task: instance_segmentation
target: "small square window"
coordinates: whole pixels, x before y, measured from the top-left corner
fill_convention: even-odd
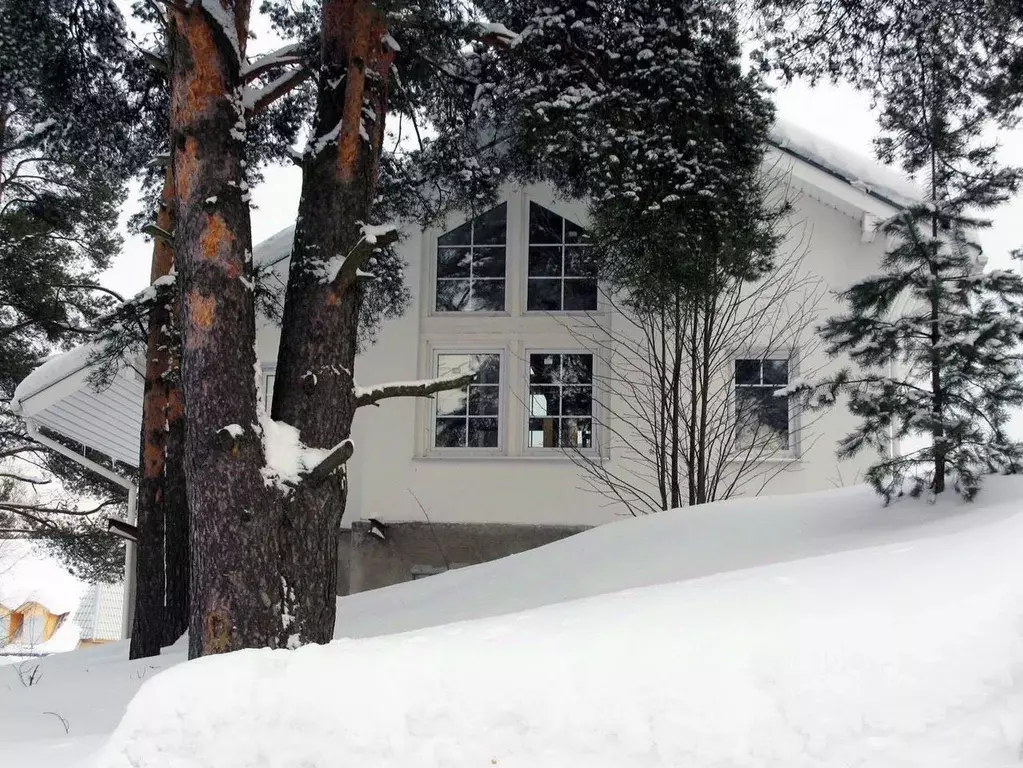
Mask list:
[[[435,448],[456,449],[477,448],[492,449],[500,447],[500,353],[442,353],[437,356],[437,376],[445,376],[476,371],[478,376],[474,382],[460,389],[438,393],[435,399],[434,444]]]

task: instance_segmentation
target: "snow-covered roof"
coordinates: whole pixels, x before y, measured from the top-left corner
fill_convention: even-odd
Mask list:
[[[103,641],[117,640],[121,638],[124,595],[124,583],[106,584],[98,583],[89,586],[83,594],[73,620],[80,630],[82,640]]]
[[[73,576],[60,563],[20,541],[0,540],[0,605],[13,611],[28,603],[35,603],[43,607],[51,614],[59,616],[76,610],[85,585]]]
[[[902,208],[921,202],[922,192],[906,177],[893,168],[882,165],[878,161],[862,155],[782,118],[777,118],[771,132],[771,141],[778,149],[814,166],[866,193],[896,208]]]

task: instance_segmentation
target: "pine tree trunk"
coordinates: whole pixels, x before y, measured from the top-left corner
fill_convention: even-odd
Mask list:
[[[165,499],[164,478],[166,442],[166,418],[170,348],[166,333],[170,312],[166,304],[158,301],[149,317],[148,337],[143,405],[137,514],[136,594],[129,656],[133,659],[158,655],[164,640],[165,606]],[[174,200],[173,169],[168,165],[156,220],[157,227],[168,232],[173,230],[173,210]],[[151,273],[151,283],[169,274],[173,267],[173,250],[168,242],[155,237]]]
[[[168,378],[166,413],[165,458],[163,481],[165,581],[164,645],[172,644],[186,632],[189,626],[190,586],[190,522],[185,469],[185,417],[180,364],[180,336],[178,316],[178,304],[176,300],[170,313],[171,341],[171,374]]]
[[[171,10],[171,133],[178,204],[174,237],[180,293],[182,383],[185,401],[185,466],[191,521],[191,554],[190,657],[260,646],[277,647],[281,634],[281,584],[277,573],[278,553],[276,535],[279,507],[276,494],[263,483],[264,449],[257,425],[255,318],[249,213],[244,180],[244,116],[242,111],[240,65],[248,29],[248,0],[205,0]]]
[[[353,274],[345,268],[332,280],[323,277],[323,263],[334,256],[347,256],[346,268],[366,258],[368,245],[362,241],[362,223],[368,222],[376,186],[387,102],[387,85],[393,54],[381,43],[386,30],[384,17],[366,0],[324,0],[322,7],[322,62],[319,78],[315,137],[328,135],[340,124],[337,147],[324,147],[306,156],[297,226],[289,273],[273,401],[273,417],[296,427],[305,445],[327,449],[349,437],[356,409],[353,380],[363,288]],[[319,486],[298,488],[289,498],[280,534],[282,573],[288,587],[291,643],[328,642],[334,634],[338,532],[346,501],[346,477],[337,473]],[[367,138],[360,137],[360,120]]]

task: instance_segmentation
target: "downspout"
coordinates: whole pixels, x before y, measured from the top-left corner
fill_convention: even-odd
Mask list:
[[[66,457],[98,475],[126,489],[128,493],[127,514],[129,523],[135,525],[136,518],[137,485],[119,474],[95,462],[41,433],[35,420],[26,417],[25,422],[30,437],[40,444]],[[128,639],[133,619],[135,595],[137,544],[132,541],[125,541],[125,569],[124,594],[122,612],[122,639]]]

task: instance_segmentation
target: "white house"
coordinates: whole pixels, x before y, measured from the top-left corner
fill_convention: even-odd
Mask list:
[[[601,426],[613,418],[600,396],[601,377],[609,363],[602,345],[590,345],[578,328],[587,327],[612,341],[626,331],[590,276],[576,265],[587,212],[584,203],[559,200],[548,187],[507,188],[498,207],[470,221],[453,215],[438,229],[410,232],[402,244],[413,302],[404,317],[384,323],[377,342],[357,360],[359,384],[432,377],[474,363],[483,370],[470,392],[444,394],[433,400],[393,400],[359,412],[354,430],[355,455],[350,464],[351,480],[340,582],[346,590],[359,591],[509,554],[615,519],[629,510],[593,494],[566,446],[610,463],[629,461],[628,449],[608,439]],[[785,176],[795,203],[793,235],[807,246],[804,267],[831,289],[840,289],[876,270],[886,244],[875,234],[876,224],[916,198],[915,189],[898,175],[792,127],[778,125],[769,163]],[[142,364],[127,365],[110,387],[97,393],[88,386],[88,349],[79,349],[50,359],[18,387],[15,405],[33,433],[90,467],[92,451],[137,466],[142,392]],[[804,440],[805,424],[782,399],[772,427],[778,433],[778,455],[762,459],[785,464],[758,492],[781,493],[822,489],[854,481],[870,457],[838,467],[833,445],[850,427],[850,416],[839,406],[814,421],[815,440]],[[796,339],[766,358],[736,349],[737,387],[777,389],[805,371],[841,365]],[[255,258],[285,278],[292,231],[285,230],[256,247]],[[272,387],[279,330],[266,320],[258,329],[258,348],[269,393]],[[79,454],[49,440],[52,431],[82,446]],[[828,295],[822,308],[825,314],[836,307]],[[131,481],[117,477],[134,497]]]

